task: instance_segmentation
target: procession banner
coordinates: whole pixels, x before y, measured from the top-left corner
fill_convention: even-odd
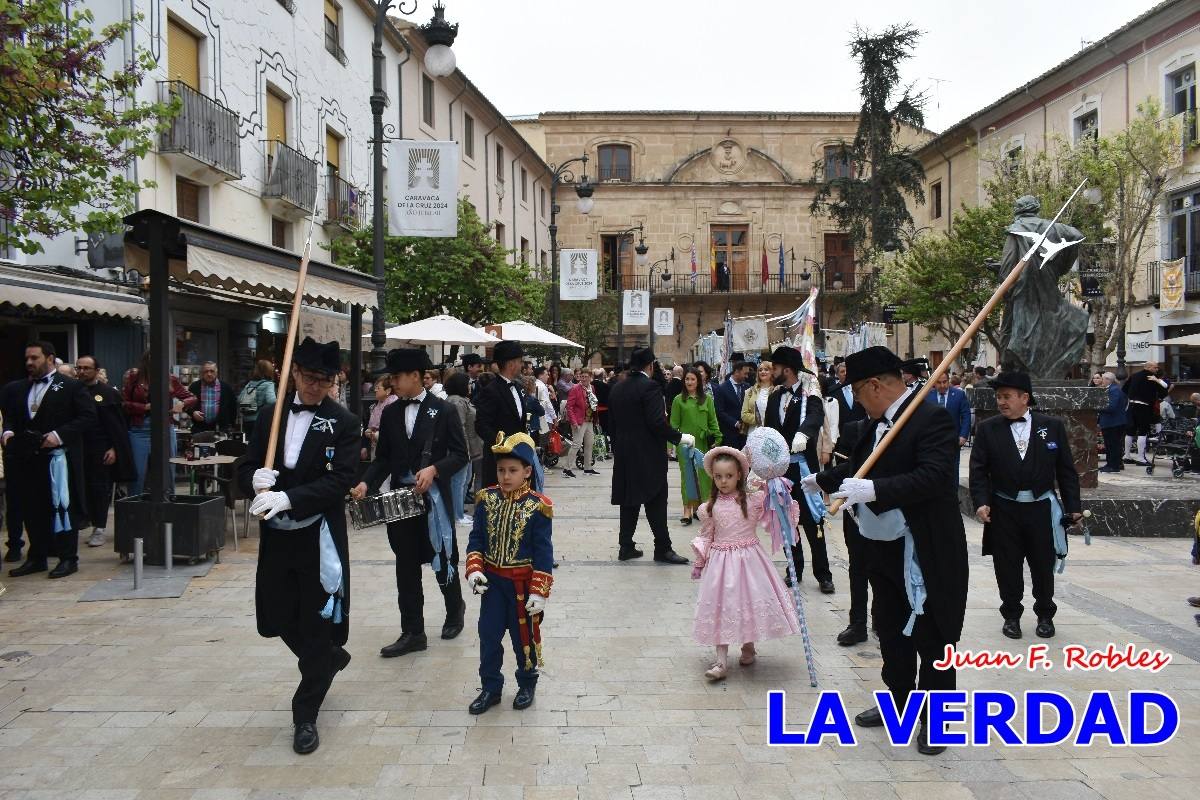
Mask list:
[[[653,310],[654,326],[654,332],[656,336],[669,336],[674,334],[674,308],[657,308]]]
[[[825,358],[844,357],[848,354],[848,343],[849,333],[844,330],[822,329]]]
[[[568,249],[560,251],[559,269],[560,279],[560,299],[565,301],[586,300],[596,300],[598,293],[598,255],[595,249]]]
[[[391,235],[421,237],[457,237],[457,201],[459,154],[458,142],[402,140],[390,142],[389,147],[394,149],[389,160],[391,167],[388,171],[388,230]]]
[[[622,311],[624,325],[650,325],[650,295],[649,291],[625,290],[623,294]]]
[[[1161,266],[1160,311],[1182,311],[1186,309],[1185,292],[1184,258],[1180,258],[1173,261],[1163,262]]]
[[[733,322],[732,339],[734,352],[750,353],[763,351],[768,346],[767,320],[765,316],[746,318],[735,318]]]

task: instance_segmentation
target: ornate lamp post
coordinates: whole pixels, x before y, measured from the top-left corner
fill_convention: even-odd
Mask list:
[[[552,332],[556,335],[561,335],[561,328],[558,250],[561,248],[557,238],[557,213],[561,210],[556,201],[557,188],[560,183],[575,183],[575,177],[570,165],[577,163],[581,164],[582,175],[575,187],[578,211],[585,215],[590,213],[594,205],[593,195],[595,186],[588,179],[586,172],[588,157],[585,153],[579,157],[570,159],[557,165],[550,164],[551,173],[550,202],[550,222],[548,228],[551,250],[551,290]],[[561,350],[556,344],[552,351],[552,357],[555,362],[561,362]]]
[[[383,112],[387,102],[384,80],[383,34],[394,0],[372,0],[375,11],[372,51],[373,87],[370,104],[372,114],[373,202],[372,261],[377,293],[377,305],[372,321],[370,362],[372,370],[383,370],[386,362],[385,305],[386,281],[384,257],[385,234],[383,177],[384,173],[383,149],[387,138],[383,121]],[[434,78],[450,76],[456,69],[456,60],[451,48],[458,31],[458,25],[448,23],[444,17],[444,7],[440,1],[434,5],[432,18],[429,23],[417,29],[428,45],[424,60],[425,71]],[[416,13],[417,1],[412,0],[411,8],[405,0],[396,3],[396,11],[406,15]],[[387,133],[396,134],[395,128],[389,124]]]

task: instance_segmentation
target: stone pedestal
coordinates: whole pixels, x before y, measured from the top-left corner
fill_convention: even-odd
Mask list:
[[[1033,391],[1036,404],[1032,410],[1063,418],[1066,422],[1071,450],[1080,479],[1081,488],[1094,488],[1098,487],[1097,413],[1109,405],[1105,388],[1091,386],[1085,381],[1033,381]],[[966,390],[977,420],[981,421],[997,414],[994,390],[985,385]]]

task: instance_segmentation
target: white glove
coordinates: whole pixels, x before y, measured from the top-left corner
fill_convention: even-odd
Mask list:
[[[813,474],[806,477],[801,480],[801,487],[804,492],[808,494],[820,494],[822,491],[817,482],[817,476]]]
[[[804,433],[797,432],[794,436],[791,445],[791,453],[798,453],[802,452],[807,448],[808,438]]]
[[[252,480],[252,487],[256,493],[264,490],[271,489],[275,484],[279,473],[278,471],[265,468],[259,468],[253,473]]]
[[[684,433],[681,436],[679,444],[682,446],[695,447],[695,438],[692,434]]]
[[[473,593],[477,595],[483,595],[489,589],[487,579],[483,572],[477,571],[467,575],[467,582]]]
[[[538,614],[544,612],[547,598],[539,594],[531,593],[526,604],[526,609],[529,614]]]
[[[868,503],[873,502],[876,498],[873,481],[867,479],[847,478],[842,483],[839,491],[830,495],[831,498],[839,498],[844,499],[846,504]]]
[[[290,500],[286,492],[276,491],[270,491],[257,495],[251,503],[249,510],[251,514],[266,519],[270,519],[276,515],[292,508]]]

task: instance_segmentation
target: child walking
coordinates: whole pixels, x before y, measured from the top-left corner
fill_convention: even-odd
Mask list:
[[[748,492],[749,459],[743,452],[723,445],[707,452],[704,459],[704,471],[713,479],[710,500],[700,507],[701,535],[691,542],[696,555],[692,576],[700,581],[693,631],[696,642],[716,646],[716,660],[704,675],[717,682],[726,678],[728,650],[731,643],[741,643],[739,662],[743,667],[753,664],[756,658],[755,642],[799,633],[800,629],[791,598],[757,536],[757,526],[765,520],[767,492],[757,490]],[[798,514],[798,505],[793,500],[788,514],[794,530]]]

